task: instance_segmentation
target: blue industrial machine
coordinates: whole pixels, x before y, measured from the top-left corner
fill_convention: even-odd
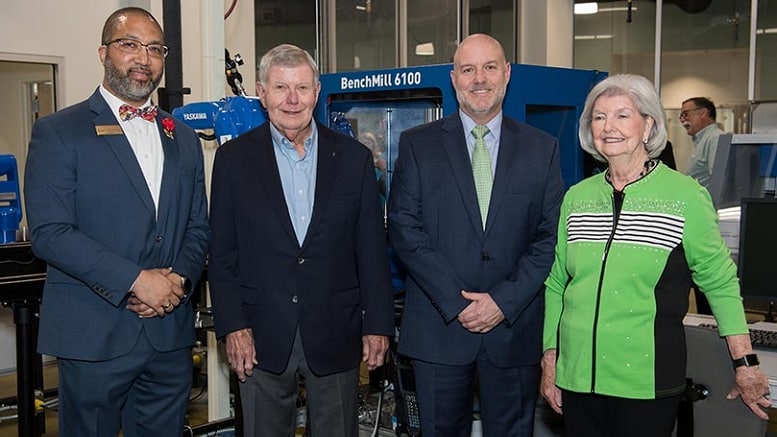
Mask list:
[[[262,110],[258,97],[239,95],[238,96],[226,97],[218,101],[210,102],[196,102],[173,109],[172,114],[192,128],[199,131],[208,130],[214,130],[213,136],[199,133],[201,138],[208,140],[216,140],[220,145],[234,138],[263,123],[267,120],[266,113]]]
[[[16,241],[16,232],[22,219],[21,196],[20,198],[18,167],[16,159],[14,155],[7,154],[5,155],[0,155],[0,244],[11,243]]]
[[[397,152],[399,135],[403,130],[449,115],[459,108],[450,78],[451,64],[395,69],[324,74],[320,76],[321,90],[315,112],[316,119],[358,139],[373,151],[376,167],[384,200],[387,196]],[[588,92],[597,83],[606,77],[605,72],[516,64],[511,64],[511,80],[505,94],[504,115],[541,129],[558,138],[560,143],[562,173],[565,183],[569,186],[594,172],[597,164],[580,149],[577,137],[578,120]],[[258,98],[247,96],[237,66],[243,63],[238,54],[233,61],[226,51],[226,72],[227,80],[236,96],[225,98],[215,102],[197,102],[174,109],[172,114],[196,130],[214,130],[213,136],[199,134],[206,139],[216,139],[220,145],[265,122],[267,117]]]
[[[321,91],[315,115],[318,120],[331,122],[333,113],[343,114],[350,123],[354,136],[374,151],[376,167],[382,167],[385,172],[385,188],[389,189],[398,147],[399,134],[405,129],[449,115],[459,108],[450,76],[451,64],[395,69],[326,74],[321,75]],[[596,71],[512,64],[510,81],[506,93],[503,112],[507,116],[543,130],[558,138],[560,143],[562,173],[565,183],[570,186],[593,172],[596,164],[580,149],[577,136],[578,120],[588,93],[593,86],[606,77],[606,73]]]
[[[239,54],[235,55],[234,59],[230,58],[229,51],[225,49],[225,72],[227,81],[235,95],[212,102],[197,102],[174,108],[171,114],[199,132],[200,137],[207,140],[216,140],[220,145],[234,138],[263,123],[267,120],[266,113],[262,110],[260,100],[256,97],[248,96],[243,86],[243,79],[237,68],[238,65],[243,65],[243,61]],[[202,133],[207,130],[213,130],[213,135]]]

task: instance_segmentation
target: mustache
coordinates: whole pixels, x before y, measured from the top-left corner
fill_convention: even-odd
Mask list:
[[[133,67],[128,70],[129,73],[136,72],[140,72],[151,75],[152,74],[151,70],[147,67],[141,66],[135,66],[137,67]]]

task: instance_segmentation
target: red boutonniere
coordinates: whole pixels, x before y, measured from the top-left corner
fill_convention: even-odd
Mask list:
[[[174,135],[173,134],[175,127],[175,123],[172,118],[167,117],[162,120],[162,123],[164,132],[168,138],[173,139],[174,139]]]

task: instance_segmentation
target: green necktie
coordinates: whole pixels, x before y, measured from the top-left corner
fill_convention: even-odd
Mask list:
[[[491,168],[491,158],[484,138],[490,131],[488,127],[479,125],[474,127],[471,132],[476,139],[472,156],[472,169],[483,228],[485,230],[492,187],[493,182]]]

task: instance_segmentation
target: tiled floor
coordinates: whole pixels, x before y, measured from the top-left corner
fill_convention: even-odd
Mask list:
[[[200,387],[194,387],[190,396],[191,401],[188,412],[188,424],[194,427],[208,423],[207,390],[203,391]],[[18,424],[16,420],[7,417],[16,414],[16,409],[4,409],[0,404],[0,437],[17,437]],[[16,374],[0,375],[0,400],[16,396]],[[57,437],[57,416],[56,407],[54,407],[45,413],[46,419],[46,431],[43,437]],[[54,389],[57,385],[57,369],[55,364],[47,364],[44,368],[44,389]],[[371,427],[365,427],[361,430],[360,435],[371,436]],[[382,429],[379,435],[382,437],[395,435],[389,430]],[[382,417],[382,421],[390,422],[390,418]],[[298,436],[303,436],[304,430],[300,429]],[[200,378],[207,378],[203,373]],[[370,403],[376,402],[371,398]],[[387,411],[386,404],[383,411]]]
[[[190,403],[189,410],[189,424],[193,426],[199,425],[207,422],[207,392],[204,392],[199,396],[201,388],[194,388],[189,399],[195,399]],[[0,405],[0,437],[17,437],[18,433],[18,424],[16,420],[6,420],[7,417],[16,414],[16,409],[4,409]],[[0,399],[6,399],[16,395],[16,378],[15,374],[0,376]],[[42,435],[45,437],[54,437],[58,436],[57,429],[57,417],[56,410],[53,409],[46,412],[46,433]],[[57,372],[56,365],[46,365],[44,368],[44,389],[55,388],[57,385]]]

